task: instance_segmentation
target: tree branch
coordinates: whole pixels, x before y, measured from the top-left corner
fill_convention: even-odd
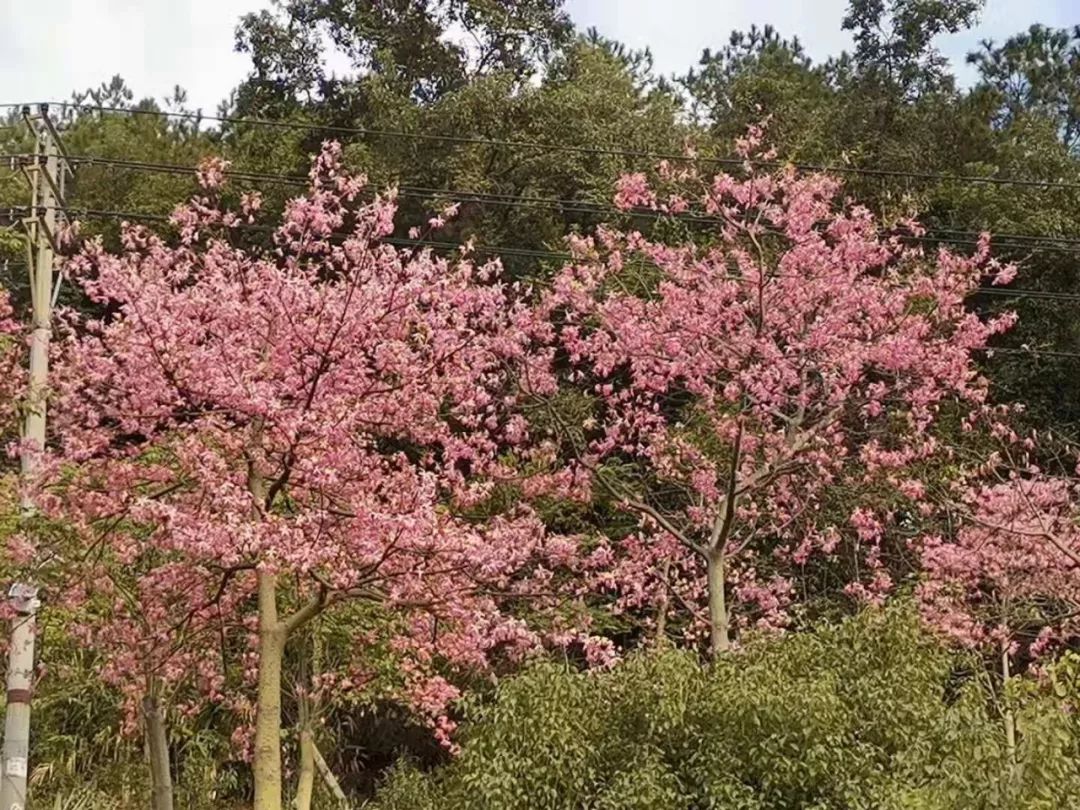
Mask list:
[[[287,636],[304,625],[320,613],[327,605],[329,601],[329,589],[320,581],[317,594],[302,607],[281,623]]]
[[[722,512],[715,519],[709,547],[711,551],[723,550],[734,522],[736,500],[738,496],[737,488],[738,472],[741,461],[741,446],[743,435],[743,423],[740,418],[733,447],[727,490],[724,497]]]

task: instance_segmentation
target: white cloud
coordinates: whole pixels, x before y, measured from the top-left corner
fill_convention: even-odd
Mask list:
[[[580,28],[597,27],[601,33],[635,48],[651,47],[658,72],[663,74],[682,73],[697,62],[706,47],[714,49],[724,45],[733,30],[747,30],[752,23],[762,27],[769,23],[785,37],[798,36],[812,57],[821,59],[850,46],[850,37],[840,29],[840,21],[848,0],[568,0],[567,9]]]
[[[167,97],[178,83],[188,91],[191,104],[210,112],[247,73],[248,56],[234,52],[234,30],[241,14],[269,5],[265,0],[33,0],[7,16],[0,30],[0,87],[4,88],[5,101],[67,100],[73,90],[96,86],[120,73],[138,96]]]

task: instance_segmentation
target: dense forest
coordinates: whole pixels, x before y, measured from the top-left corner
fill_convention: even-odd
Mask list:
[[[1035,26],[967,55],[977,81],[962,88],[934,42],[978,23],[982,0],[850,0],[842,24],[854,48],[822,63],[772,27],[731,32],[678,76],[657,76],[650,54],[576,27],[559,0],[286,0],[237,21],[236,48],[250,57],[250,73],[213,115],[189,109],[184,93],[141,101],[121,77],[49,105],[71,164],[44,449],[20,442],[29,293],[22,218],[28,197],[18,162],[35,148],[17,103],[2,109],[0,152],[13,158],[0,180],[0,427],[11,450],[0,468],[3,582],[30,577],[42,587],[30,757],[30,808],[492,808],[1080,808],[1080,275],[1080,31]],[[38,456],[39,476],[20,481],[18,456]]]

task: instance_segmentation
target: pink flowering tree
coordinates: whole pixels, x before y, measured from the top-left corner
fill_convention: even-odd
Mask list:
[[[1080,626],[1080,533],[1076,524],[1079,483],[1074,479],[1048,475],[1035,465],[1009,472],[1000,480],[983,481],[965,492],[956,519],[959,527],[952,538],[934,535],[921,539],[920,552],[924,576],[918,592],[926,616],[930,623],[967,648],[989,648],[1034,662],[1065,640],[1075,636]]]
[[[247,195],[239,212],[224,211],[216,201],[226,166],[208,162],[199,174],[206,193],[175,211],[176,245],[138,227],[124,227],[122,252],[112,256],[93,243],[70,266],[74,281],[109,314],[100,320],[72,317],[57,359],[55,423],[59,445],[44,505],[83,536],[82,586],[72,597],[107,605],[104,624],[86,628],[87,639],[107,653],[106,675],[138,692],[195,683],[205,696],[222,697],[224,633],[251,634],[249,668],[255,683],[253,757],[257,810],[281,810],[281,704],[283,653],[288,639],[320,613],[348,600],[369,600],[397,619],[388,632],[408,667],[402,672],[408,695],[435,718],[457,693],[436,675],[439,663],[482,669],[493,655],[521,653],[539,643],[536,635],[500,609],[500,599],[546,542],[539,522],[524,508],[484,521],[462,519],[459,506],[483,502],[501,473],[498,454],[526,438],[521,419],[504,415],[526,340],[515,324],[523,319],[495,265],[397,250],[381,241],[392,230],[393,195],[361,201],[365,181],[341,170],[338,146],[330,144],[314,162],[309,193],[289,203],[269,251],[238,249],[230,237],[254,218],[259,198]]]
[[[0,288],[0,427],[5,438],[13,438],[17,433],[16,427],[19,414],[18,407],[22,394],[22,388],[25,383],[25,373],[21,367],[26,353],[23,342],[25,331],[18,322],[6,290]]]
[[[991,261],[986,238],[971,258],[941,250],[930,254],[885,235],[869,210],[841,201],[839,181],[824,175],[758,171],[748,162],[744,180],[723,173],[703,183],[690,172],[660,166],[660,191],[641,174],[622,178],[617,201],[623,208],[685,215],[691,225],[708,224],[695,239],[666,244],[636,232],[602,228],[594,238],[571,238],[573,259],[557,276],[537,312],[555,373],[592,393],[589,415],[575,424],[551,415],[552,439],[575,457],[562,474],[591,486],[640,519],[640,531],[616,547],[596,551],[610,559],[606,582],[625,606],[708,605],[701,617],[713,654],[728,649],[736,621],[783,626],[793,594],[793,578],[810,557],[835,555],[843,541],[860,560],[847,592],[873,598],[893,585],[881,551],[891,515],[860,494],[885,488],[917,509],[926,491],[909,470],[939,450],[933,429],[942,412],[957,403],[967,414],[985,410],[986,385],[971,356],[1013,323],[1009,315],[985,323],[965,309],[964,299],[989,275],[1006,284],[1015,272]],[[855,495],[841,515],[829,504],[841,487]],[[748,158],[756,154],[761,134],[756,130],[739,146]]]
[[[919,549],[923,574],[917,593],[924,620],[943,636],[960,646],[997,660],[1004,697],[1007,746],[1011,756],[1015,756],[1016,732],[1008,686],[1011,678],[1025,667],[1040,668],[1054,653],[1080,636],[1080,482],[1072,475],[1053,475],[1031,461],[1025,451],[1017,461],[1009,452],[992,454],[952,488],[957,494],[951,510],[955,532],[920,538]],[[1028,450],[1035,449],[1032,439],[1028,439]]]
[[[15,532],[20,512],[16,505],[16,486],[11,454],[7,452],[19,439],[20,406],[23,398],[26,373],[22,366],[26,357],[25,332],[15,316],[7,291],[0,287],[0,444],[4,445],[5,456],[9,458],[9,469],[0,470],[0,478],[4,479],[3,502],[11,508],[5,510],[8,514],[5,521],[4,540],[6,562],[19,565],[25,562],[22,552],[26,545]]]
[[[4,563],[15,568],[25,568],[30,561],[26,554],[33,549],[20,532],[22,511],[18,504],[18,487],[15,463],[17,459],[25,404],[24,400],[27,377],[25,365],[28,354],[27,331],[19,322],[7,291],[0,287],[0,440],[6,461],[0,472],[0,478],[3,482],[3,501],[6,507],[3,533]],[[9,618],[10,605],[5,602],[0,608],[0,618]]]

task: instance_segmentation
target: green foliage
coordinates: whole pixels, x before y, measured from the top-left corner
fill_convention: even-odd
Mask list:
[[[1022,117],[1034,115],[1052,120],[1066,146],[1076,148],[1080,135],[1080,29],[1052,29],[1035,23],[1026,31],[1010,37],[1001,46],[989,41],[983,42],[980,50],[969,55],[968,61],[978,68],[982,82],[980,89],[991,94],[998,109],[998,122],[1006,125]]]
[[[828,115],[821,114],[834,103],[834,94],[823,67],[813,65],[797,38],[786,40],[770,25],[760,29],[753,27],[747,32],[733,31],[725,47],[715,51],[705,49],[697,67],[680,80],[688,95],[692,110],[698,119],[708,123],[717,136],[727,139],[740,136],[746,125],[759,119],[764,114],[770,115],[770,138],[785,145],[785,152],[790,155],[802,154],[806,148],[827,138]]]
[[[406,764],[391,776],[372,810],[563,808],[718,808],[746,810],[772,808],[932,808],[1065,807],[1080,786],[1073,721],[1050,699],[1030,695],[1021,714],[1022,743],[1016,775],[1010,778],[1001,728],[980,686],[954,674],[958,662],[922,633],[917,618],[903,608],[892,608],[784,639],[759,639],[713,665],[703,667],[692,655],[668,649],[637,654],[607,673],[582,673],[544,663],[501,685],[494,703],[472,705],[462,756],[452,764],[427,775]]]
[[[388,137],[365,138],[348,146],[349,162],[370,172],[377,186],[396,181],[412,196],[403,198],[402,223],[425,222],[430,212],[462,197],[453,191],[466,191],[482,199],[465,199],[458,216],[437,238],[455,240],[475,239],[478,244],[510,246],[516,249],[560,249],[567,230],[589,230],[606,217],[588,212],[591,206],[610,207],[616,178],[624,171],[647,164],[614,153],[620,151],[679,151],[683,129],[676,124],[677,103],[671,94],[641,83],[623,53],[581,40],[562,50],[538,84],[517,88],[512,77],[504,73],[482,77],[431,105],[418,106],[394,94],[386,84],[368,82],[371,109],[366,119],[375,130],[457,135],[478,133],[497,144]],[[509,256],[502,259],[516,275],[535,270],[536,261]],[[501,201],[485,202],[482,195],[495,195]],[[543,145],[567,146],[574,152]]]
[[[926,221],[933,227],[1004,234],[1038,234],[1074,238],[1080,231],[1080,189],[1075,187],[1019,188],[1004,185],[945,182],[930,191],[926,199]],[[1075,360],[1069,358],[1002,353],[988,360],[987,366],[999,400],[1026,403],[1030,424],[1074,436],[1080,422]],[[1056,183],[1080,182],[1080,165],[1060,138],[1055,124],[1045,118],[1022,116],[997,133],[992,151],[985,160],[972,160],[965,173],[987,176],[1043,179]],[[1004,345],[1073,353],[1080,347],[1080,331],[1074,309],[1067,302],[1019,297],[1011,298],[1006,294],[981,295],[971,303],[984,313],[1012,309],[1019,314],[1019,323],[1004,339]],[[1056,293],[1080,292],[1075,266],[1075,251],[1068,245],[1035,247],[1001,237],[1004,244],[994,250],[1004,260],[1020,262],[1017,287]]]
[[[981,81],[972,93],[960,93],[934,45],[935,36],[971,25],[981,0],[851,0],[844,24],[855,39],[855,53],[815,64],[798,43],[769,28],[732,33],[679,82],[686,101],[652,71],[651,57],[590,32],[576,37],[558,0],[461,0],[364,2],[283,0],[273,10],[244,17],[236,41],[252,60],[252,71],[225,109],[232,114],[369,129],[366,135],[342,135],[351,165],[368,171],[375,186],[402,185],[401,233],[455,199],[453,189],[500,196],[502,203],[471,200],[439,238],[541,250],[559,249],[567,231],[587,231],[611,215],[588,212],[590,206],[609,206],[619,173],[652,169],[652,160],[618,152],[677,152],[691,139],[704,155],[729,155],[731,140],[765,115],[781,158],[862,168],[1080,182],[1080,56],[1077,33],[1035,27],[971,56]],[[1053,700],[1034,687],[1017,690],[1021,761],[1010,779],[995,700],[974,681],[954,676],[955,662],[920,636],[910,617],[889,612],[773,642],[760,641],[709,670],[679,652],[638,653],[613,671],[585,676],[548,663],[504,683],[494,704],[474,699],[464,757],[432,775],[404,765],[395,772],[379,808],[833,808],[1069,808],[1080,794],[1077,715],[1062,715],[1058,700],[1077,705],[1077,659],[1069,657],[1051,673]],[[46,598],[40,659],[48,665],[35,702],[35,806],[81,809],[144,807],[147,775],[139,736],[119,738],[119,695],[97,679],[98,662],[65,636],[67,615]],[[279,128],[231,124],[207,133],[189,119],[67,111],[61,118],[71,154],[190,166],[207,153],[222,152],[239,171],[301,174],[325,133],[314,127]],[[850,174],[846,190],[888,219],[920,209],[931,233],[978,230],[1080,238],[1080,200],[1076,191]],[[316,631],[330,667],[366,636],[366,662],[376,677],[355,701],[325,712],[321,743],[332,768],[358,796],[392,754],[407,725],[380,706],[380,688],[397,678],[377,631],[394,617],[352,608],[328,615]],[[230,762],[231,719],[207,713],[190,719],[169,715],[180,808],[220,807],[246,789],[246,766]],[[1075,435],[1080,428],[1080,380],[1073,357],[1000,354],[987,361],[998,399],[1027,403],[1030,424]],[[162,215],[194,188],[190,176],[84,164],[67,192],[75,207]],[[1080,331],[1072,303],[993,295],[971,302],[981,311],[1017,308],[1022,320],[1006,345],[1079,352]],[[1017,287],[1080,294],[1073,250],[998,249],[1000,255],[1024,261]],[[540,503],[542,516],[553,530],[620,537],[635,527],[601,497],[590,504]],[[535,430],[581,437],[594,405],[583,391],[566,390],[534,421]],[[140,100],[119,78],[74,96],[75,102],[141,110],[185,110],[183,93],[163,102]],[[830,569],[809,566],[797,622],[842,612]],[[15,109],[0,124],[0,152],[32,150]],[[0,209],[28,202],[21,176],[0,169]],[[602,614],[596,631],[634,641],[634,617]],[[24,241],[15,229],[0,229],[0,261],[24,262]],[[504,257],[514,276],[543,277],[547,267],[534,257]],[[271,218],[296,187],[259,182]],[[116,218],[86,219],[83,232],[116,240]],[[291,647],[286,676],[293,687],[307,646]],[[17,512],[5,500],[0,511],[0,540],[13,530]],[[24,266],[12,264],[10,284],[25,304]],[[850,513],[849,493],[836,491],[826,507]],[[403,744],[429,764],[438,756],[412,739]],[[458,140],[400,138],[395,131],[464,137]],[[292,724],[297,708],[286,694],[286,721]],[[471,32],[465,47],[446,33]],[[972,443],[958,428],[948,441]]]
[[[447,0],[420,3],[410,0],[356,3],[337,0],[284,0],[273,10],[245,15],[237,31],[237,48],[251,54],[254,72],[238,93],[239,106],[249,112],[285,111],[294,102],[317,99],[338,106],[363,105],[362,77],[376,76],[391,84],[400,95],[428,104],[467,84],[473,76],[504,72],[520,80],[528,77],[573,31],[559,0],[526,0],[509,4],[492,0]],[[326,73],[326,50],[331,49],[347,59],[352,74],[340,79]],[[455,27],[467,34],[469,47],[446,35]]]
[[[850,0],[842,28],[852,31],[855,44],[854,58],[875,81],[913,94],[931,91],[952,83],[952,78],[947,72],[947,60],[933,48],[933,39],[943,33],[954,33],[972,26],[985,0]]]

